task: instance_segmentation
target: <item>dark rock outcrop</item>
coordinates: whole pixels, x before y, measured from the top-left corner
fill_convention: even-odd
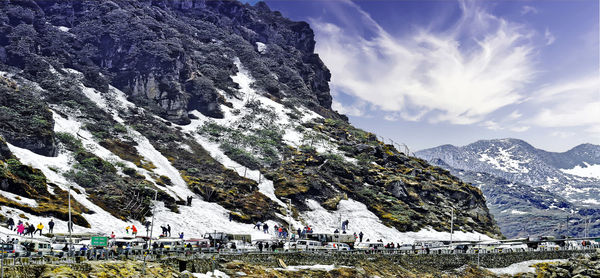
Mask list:
[[[54,156],[58,153],[53,131],[54,123],[52,114],[45,103],[33,92],[34,88],[19,87],[0,76],[0,135],[4,137],[6,141],[16,146],[28,149],[36,153],[47,156]]]
[[[223,93],[231,93],[237,86],[229,77],[238,70],[230,58],[238,57],[256,80],[259,90],[278,99],[288,98],[301,100],[317,112],[327,116],[341,117],[331,110],[331,97],[328,84],[330,73],[314,51],[314,34],[307,23],[291,21],[272,11],[263,3],[254,7],[234,1],[126,1],[122,0],[104,1],[45,1],[0,1],[0,9],[7,12],[0,20],[0,60],[8,65],[24,69],[33,77],[41,78],[51,74],[48,66],[73,68],[85,74],[86,85],[105,92],[110,84],[126,92],[137,103],[153,109],[166,119],[181,124],[189,123],[188,110],[197,110],[210,117],[222,118]],[[266,51],[258,52],[257,43],[265,45]]]

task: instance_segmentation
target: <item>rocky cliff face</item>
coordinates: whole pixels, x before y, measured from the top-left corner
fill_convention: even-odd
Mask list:
[[[163,221],[173,221],[183,230],[194,233],[216,229],[234,232],[247,232],[251,225],[239,224],[271,220],[298,225],[319,225],[322,230],[338,227],[336,223],[320,223],[313,212],[348,217],[357,229],[371,230],[383,237],[421,229],[449,230],[451,207],[456,211],[455,229],[494,236],[500,233],[488,211],[480,191],[425,161],[405,155],[377,140],[375,135],[356,129],[346,122],[346,118],[332,110],[328,84],[330,73],[314,51],[314,34],[307,23],[290,21],[261,2],[254,7],[233,1],[0,1],[0,119],[0,134],[7,140],[2,155],[3,179],[27,183],[38,181],[37,193],[25,196],[12,186],[2,198],[14,208],[10,216],[22,211],[31,215],[61,215],[61,204],[40,197],[47,186],[49,197],[61,194],[71,185],[75,186],[75,199],[81,202],[79,226],[100,230],[100,222],[121,225],[127,221],[143,221],[151,215],[152,200],[156,189],[158,204],[157,217]],[[17,163],[40,175],[29,175],[14,168]],[[36,210],[44,202],[53,203],[52,212]],[[292,206],[288,212],[282,198],[289,198]],[[196,200],[191,207],[185,203],[190,195]],[[237,223],[226,225],[228,214]]]
[[[189,124],[188,110],[198,110],[208,116],[222,118],[223,94],[233,94],[234,85],[229,77],[237,71],[230,57],[239,57],[247,65],[265,93],[277,98],[289,97],[301,100],[318,111],[334,116],[329,109],[331,104],[328,84],[330,73],[314,52],[314,34],[306,23],[289,21],[263,4],[252,9],[235,1],[104,1],[100,4],[95,1],[35,1],[4,2],[0,8],[6,12],[4,19],[1,59],[7,65],[26,68],[30,77],[48,75],[50,66],[60,65],[85,73],[87,85],[106,93],[109,84],[125,92],[138,104],[152,109],[164,118],[177,123]]]

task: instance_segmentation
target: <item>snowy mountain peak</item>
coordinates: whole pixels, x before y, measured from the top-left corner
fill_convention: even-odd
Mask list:
[[[514,199],[514,196],[520,196],[528,200],[542,200],[549,198],[559,200],[563,199],[573,207],[581,207],[581,211],[588,213],[597,213],[599,203],[592,201],[600,199],[600,145],[586,144],[579,145],[568,151],[559,153],[546,151],[535,148],[525,141],[517,139],[497,139],[493,140],[483,140],[461,147],[446,145],[417,152],[416,155],[434,164],[450,170],[464,179],[482,188],[492,212],[498,220],[503,230],[519,225],[506,220],[511,218],[504,212],[528,210],[532,216],[538,215],[532,207]],[[546,209],[553,209],[555,214],[562,215],[563,205],[547,205]],[[528,191],[536,193],[528,197],[523,192]],[[516,200],[507,203],[507,197]],[[546,214],[545,210],[539,211],[540,215]],[[553,195],[561,197],[547,197]],[[530,188],[525,191],[521,188]],[[489,174],[490,178],[484,176]]]

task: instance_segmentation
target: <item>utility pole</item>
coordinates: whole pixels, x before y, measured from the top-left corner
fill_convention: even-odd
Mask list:
[[[144,254],[143,274],[145,277],[146,271],[146,259],[148,251],[148,250],[152,245],[152,238],[153,226],[154,222],[155,212],[157,197],[157,190],[155,189],[151,189],[155,191],[154,202],[153,207],[151,224],[149,242],[147,248],[146,246],[146,251]]]
[[[290,241],[292,230],[291,224],[292,220],[291,211],[291,199],[288,198],[288,210],[286,210],[286,214],[288,214],[287,216],[289,217],[288,222],[288,242]]]
[[[478,268],[480,265],[480,256],[481,250],[480,246],[481,240],[481,236],[479,236],[478,243],[477,261]]]
[[[450,244],[452,244],[453,240],[453,226],[454,214],[454,210],[452,207],[451,214],[451,227],[450,240]]]
[[[566,238],[568,238],[568,232],[569,234],[568,230],[569,220],[569,216],[567,215],[566,221],[566,225],[565,234]]]
[[[71,185],[69,185],[68,196],[68,200],[69,218],[68,224],[69,238],[69,244],[70,242],[69,251],[69,255],[70,255],[73,249],[72,234],[72,229],[73,225],[72,222],[71,203]]]
[[[589,233],[588,229],[589,223],[589,216],[587,216],[585,220],[584,233],[584,237],[587,237],[585,238],[589,237]]]
[[[4,265],[3,267],[4,255],[5,257],[4,253],[0,253],[0,278],[4,278]],[[0,238],[0,242],[4,243],[5,242],[1,239]],[[7,241],[6,243],[8,243]],[[7,239],[8,241],[8,238]]]

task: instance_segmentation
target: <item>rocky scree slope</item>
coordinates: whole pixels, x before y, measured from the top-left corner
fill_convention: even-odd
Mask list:
[[[106,219],[143,221],[151,215],[152,198],[156,189],[163,220],[212,224],[195,213],[207,212],[219,215],[231,210],[234,221],[246,223],[269,220],[285,221],[283,197],[291,199],[294,224],[309,224],[307,200],[313,200],[326,209],[334,211],[342,200],[360,201],[386,225],[400,231],[416,231],[425,228],[449,231],[450,207],[457,212],[455,228],[494,236],[500,234],[479,189],[464,183],[446,171],[399,152],[393,146],[382,144],[374,135],[352,127],[344,116],[332,111],[328,84],[330,73],[314,51],[313,33],[307,23],[290,21],[261,3],[253,7],[232,1],[116,1],[0,1],[0,133],[6,141],[2,146],[2,200],[12,208],[8,213],[49,216],[65,220],[61,194],[73,184],[75,199],[82,204],[76,214],[82,217],[76,224],[85,227],[106,224]],[[190,194],[199,200],[191,210],[182,205]]]
[[[600,146],[589,144],[583,144],[563,153],[546,152],[535,148],[522,140],[512,139],[502,139],[500,140],[484,140],[462,147],[447,145],[417,152],[417,156],[445,169],[464,180],[480,188],[486,197],[487,204],[506,236],[549,235],[566,234],[567,222],[569,218],[568,235],[583,236],[586,221],[591,222],[588,226],[591,235],[598,234],[598,220],[599,215],[597,186],[600,180],[591,175],[583,176],[573,174],[572,169],[593,169],[594,165],[599,165],[600,153]]]

